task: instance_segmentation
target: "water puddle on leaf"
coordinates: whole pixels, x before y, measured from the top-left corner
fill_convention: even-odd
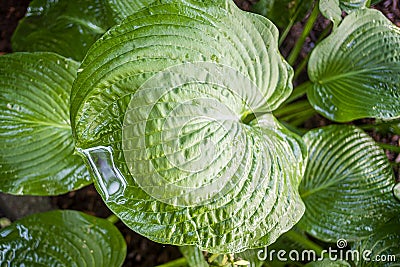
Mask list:
[[[127,184],[125,179],[118,168],[114,164],[112,148],[103,146],[96,147],[87,149],[78,149],[78,152],[84,155],[90,167],[93,174],[96,178],[100,189],[105,197],[105,200],[111,200],[119,196],[123,195]]]

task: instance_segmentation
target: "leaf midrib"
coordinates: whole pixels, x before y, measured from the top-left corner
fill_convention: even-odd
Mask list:
[[[363,69],[355,71],[348,72],[332,76],[322,79],[318,79],[317,83],[322,84],[320,85],[328,83],[332,81],[336,81],[336,80],[353,76],[364,73],[369,73],[373,71],[377,71],[385,69],[386,68],[381,67],[377,67],[375,68]]]
[[[341,182],[342,181],[347,179],[349,177],[346,175],[344,175],[343,178],[339,179],[332,180],[332,181],[318,187],[314,187],[314,188],[304,192],[305,193],[300,193],[301,198],[304,199],[313,194],[317,192],[328,188],[336,184]]]
[[[43,126],[48,126],[57,128],[62,129],[71,129],[71,128],[70,124],[62,124],[58,123],[50,122],[35,120],[36,121],[20,119],[18,121],[25,124],[33,124]]]

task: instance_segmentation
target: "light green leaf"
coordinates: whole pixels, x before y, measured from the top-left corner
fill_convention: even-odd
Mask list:
[[[334,26],[338,26],[342,19],[342,13],[339,0],[323,0],[319,2],[319,8],[322,15],[333,22]]]
[[[69,60],[52,53],[15,53],[0,57],[0,191],[13,194],[46,195],[52,195],[61,194],[84,186],[92,182],[82,159],[74,154],[74,142],[71,129],[69,115],[69,98],[72,85],[79,65],[76,61]]]
[[[375,231],[368,239],[360,241],[354,244],[354,248],[359,251],[360,256],[359,261],[356,262],[356,266],[361,267],[367,266],[372,267],[379,267],[400,266],[400,248],[399,244],[400,240],[400,217],[397,213],[397,215],[388,222],[387,222],[380,228]]]
[[[14,51],[26,51],[30,52],[41,51],[55,52],[66,57],[81,61],[92,44],[114,24],[114,18],[108,13],[102,0],[57,0],[53,1],[41,0],[35,0],[31,2],[24,20],[22,19],[12,38],[12,47]]]
[[[396,184],[393,190],[394,190],[394,194],[396,198],[397,197],[400,201],[400,183],[399,183],[397,184]]]
[[[351,265],[347,262],[343,260],[338,260],[334,261],[329,259],[322,259],[324,260],[311,262],[303,266],[306,267],[350,267]]]
[[[150,6],[153,3],[157,1],[155,0],[107,0],[107,7],[109,8],[112,15],[114,19],[120,23],[122,20],[129,16],[133,14],[142,8]]]
[[[182,254],[186,259],[189,267],[208,267],[209,265],[205,259],[203,254],[202,251],[195,246],[183,246],[179,247],[179,249]]]
[[[252,121],[252,114],[268,113],[278,107],[290,94],[292,70],[279,54],[277,44],[278,32],[274,25],[263,17],[241,11],[230,1],[168,1],[164,0],[139,11],[126,19],[93,45],[83,63],[72,93],[72,113],[73,127],[78,146],[92,168],[98,190],[109,207],[132,229],[157,242],[181,245],[197,245],[200,249],[216,253],[237,252],[271,243],[282,233],[290,229],[300,218],[305,210],[296,190],[304,171],[305,149],[301,139],[284,128],[270,115],[258,116]]]
[[[116,227],[111,223],[106,220],[87,215],[83,213],[75,211],[63,211],[57,210],[39,214],[32,215],[17,221],[5,228],[0,230],[0,262],[8,266],[116,266],[121,266],[126,256],[126,245],[123,237]]]
[[[400,49],[400,30],[382,15],[378,10],[360,10],[347,16],[336,30],[316,47],[311,55],[308,66],[308,73],[314,86],[308,91],[308,98],[315,109],[326,117],[335,121],[344,122],[366,117],[381,118],[394,118],[400,116]]]
[[[258,14],[265,16],[277,25],[283,28],[287,26],[292,19],[295,22],[301,20],[309,9],[310,9],[313,1],[307,0],[260,0],[252,6],[251,11]]]
[[[331,126],[310,131],[303,138],[308,146],[309,160],[305,175],[299,189],[306,206],[306,211],[298,226],[312,235],[327,242],[335,242],[340,239],[344,239],[350,242],[370,235],[374,229],[398,213],[399,204],[393,197],[392,190],[394,183],[393,171],[382,149],[366,134],[357,128],[350,126]]]

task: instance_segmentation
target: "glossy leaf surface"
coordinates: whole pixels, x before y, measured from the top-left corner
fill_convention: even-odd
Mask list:
[[[394,118],[400,116],[400,49],[400,30],[378,11],[366,9],[354,12],[347,16],[336,30],[316,47],[311,55],[308,66],[308,73],[313,84],[312,89],[308,91],[308,98],[315,109],[327,118],[336,121],[343,122],[366,117],[381,118]]]
[[[353,248],[357,249],[360,253],[360,255],[363,255],[357,263],[357,266],[364,267],[364,266],[379,267],[400,266],[400,249],[399,245],[400,239],[400,217],[398,213],[394,218],[384,224],[381,228],[377,229],[373,234],[365,240],[356,243]]]
[[[303,173],[306,153],[302,140],[284,128],[269,114],[252,119],[251,113],[268,113],[278,107],[290,94],[292,70],[279,54],[277,45],[278,31],[266,18],[239,10],[232,1],[209,2],[191,1],[161,1],[132,15],[110,31],[91,48],[82,65],[72,92],[72,113],[73,127],[78,146],[92,167],[97,187],[108,206],[132,229],[158,242],[182,245],[196,245],[203,250],[219,253],[243,251],[247,248],[271,243],[282,233],[291,228],[301,217],[304,207],[298,195],[297,188]]]
[[[103,1],[97,0],[58,0],[54,1],[40,0],[33,0],[29,7],[25,18],[21,20],[12,38],[12,47],[14,51],[26,51],[30,52],[43,51],[54,52],[69,58],[81,61],[92,44],[114,24],[114,20],[111,15],[107,11]]]
[[[393,172],[384,152],[369,136],[357,128],[349,126],[330,126],[310,131],[304,137],[309,153],[309,160],[305,175],[300,187],[300,193],[306,205],[306,213],[298,225],[314,236],[328,242],[335,242],[340,239],[344,239],[349,242],[363,238],[371,234],[373,230],[398,213],[399,205],[392,193],[394,182]]]
[[[0,57],[0,175],[0,191],[13,194],[46,195],[52,195],[61,194],[84,186],[92,182],[83,161],[79,156],[73,155],[74,145],[69,116],[69,98],[73,81],[75,79],[78,63],[52,53],[15,53]]]
[[[111,223],[106,220],[87,215],[83,213],[75,211],[61,211],[57,210],[39,214],[32,215],[17,221],[5,228],[0,230],[0,262],[8,266],[110,266],[122,266],[126,253],[126,245],[123,237],[116,227]]]

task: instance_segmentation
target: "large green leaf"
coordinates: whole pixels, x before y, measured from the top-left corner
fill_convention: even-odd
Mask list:
[[[366,117],[383,118],[400,117],[400,52],[398,48],[400,44],[400,30],[388,20],[378,11],[366,9],[354,12],[346,17],[337,29],[327,38],[318,45],[312,52],[308,66],[308,73],[314,85],[308,92],[309,99],[314,108],[329,119],[342,122]]]
[[[309,0],[260,0],[252,6],[252,12],[263,15],[272,21],[281,28],[285,27],[289,24],[292,19],[294,23],[295,22],[301,20],[304,16],[311,6],[313,1]]]
[[[132,229],[158,242],[182,245],[198,245],[201,249],[218,253],[242,251],[249,247],[260,246],[271,243],[282,233],[290,229],[302,215],[304,208],[296,190],[304,171],[305,149],[300,138],[286,130],[269,115],[262,116],[248,124],[252,119],[251,113],[267,113],[277,108],[290,94],[292,70],[279,54],[277,45],[278,31],[266,18],[239,10],[232,1],[168,1],[164,0],[133,14],[93,45],[83,63],[72,92],[72,119],[77,145],[92,167],[97,187],[108,206]]]
[[[29,216],[15,222],[11,225],[5,228],[0,230],[0,261],[3,266],[104,266],[122,266],[126,253],[126,245],[123,237],[116,227],[111,223],[106,220],[87,215],[83,213],[75,211],[60,211],[58,210]]]
[[[382,149],[366,134],[353,126],[331,126],[310,131],[303,137],[308,146],[309,160],[304,178],[299,189],[306,206],[306,212],[298,225],[317,238],[330,242],[335,242],[340,239],[345,239],[350,242],[370,235],[374,229],[398,212],[399,205],[393,196],[392,191],[394,183],[393,171]]]
[[[73,154],[74,146],[69,116],[69,100],[72,84],[76,76],[76,72],[79,66],[76,62],[51,53],[15,53],[0,57],[0,191],[13,194],[48,195],[61,194],[81,187],[90,183],[91,179],[81,158]]]
[[[400,266],[400,217],[398,213],[397,216],[392,219],[374,232],[368,239],[361,241],[357,242],[353,247],[359,251],[360,258],[356,266],[361,267],[367,266],[372,267],[379,267]]]
[[[27,51],[31,52],[40,51],[45,51],[54,52],[64,56],[72,58],[79,61],[82,60],[90,46],[110,27],[114,24],[114,19],[108,12],[102,0],[55,0],[51,1],[43,0],[35,0],[31,2],[24,20],[22,19],[12,38],[12,47],[14,51]]]

